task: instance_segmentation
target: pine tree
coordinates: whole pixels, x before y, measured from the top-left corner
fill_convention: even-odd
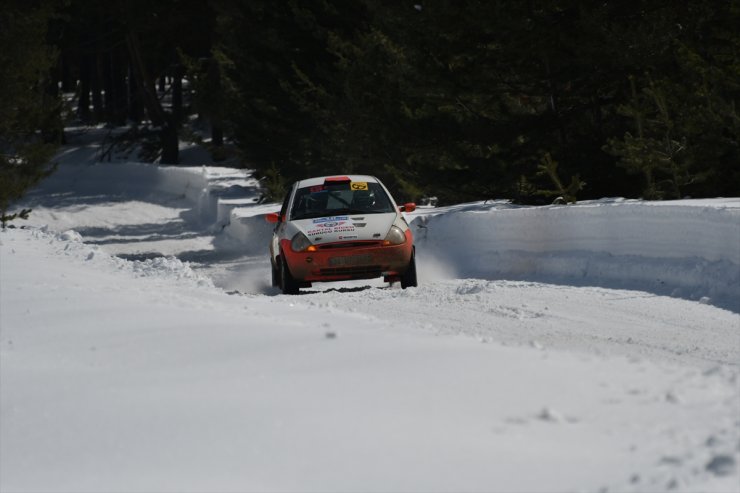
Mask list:
[[[363,16],[352,11],[358,6],[355,1],[328,0],[304,5],[295,1],[277,3],[264,0],[247,2],[220,0],[214,4],[218,13],[217,44],[213,59],[219,63],[225,105],[210,95],[212,112],[223,106],[230,109],[222,124],[261,178],[278,166],[281,178],[287,182],[313,174],[345,171],[350,163],[337,161],[328,151],[327,141],[340,137],[328,131],[324,123],[336,115],[326,101],[334,100],[337,93],[336,55],[327,50],[329,33],[334,30],[351,31],[355,23],[363,21]]]
[[[740,169],[736,166],[740,156],[740,119],[736,108],[740,103],[740,65],[737,61],[740,50],[740,37],[734,27],[740,22],[740,2],[707,3],[694,2],[680,8],[672,7],[670,14],[664,12],[669,23],[662,32],[666,47],[662,65],[655,62],[644,67],[642,71],[628,77],[630,86],[629,99],[619,107],[619,112],[633,123],[622,136],[611,138],[605,149],[619,157],[619,165],[633,173],[643,175],[643,196],[651,199],[680,198],[686,195],[697,196],[736,195],[740,190]]]
[[[54,169],[49,160],[58,142],[44,142],[44,135],[59,136],[58,132],[51,130],[61,124],[58,120],[60,102],[49,95],[47,88],[50,72],[55,63],[55,53],[45,45],[46,30],[52,11],[49,4],[43,3],[32,8],[24,1],[7,2],[0,12],[0,57],[0,92],[3,96],[0,100],[0,221],[3,227],[17,217],[27,217],[29,209],[11,215],[8,211],[12,203],[23,196],[26,191]]]
[[[553,187],[581,198],[642,195],[648,181],[648,196],[667,198],[682,195],[732,194],[738,187],[737,107],[738,103],[738,3],[701,1],[679,6],[668,0],[592,3],[573,0],[470,2],[443,0],[405,4],[372,0],[326,0],[305,5],[295,1],[279,3],[219,0],[220,62],[228,96],[225,125],[256,170],[289,179],[327,172],[365,172],[379,175],[400,195],[411,200],[426,194],[439,196],[441,203],[505,196],[521,202],[543,202],[541,191]],[[541,160],[547,155],[558,161],[557,173]]]

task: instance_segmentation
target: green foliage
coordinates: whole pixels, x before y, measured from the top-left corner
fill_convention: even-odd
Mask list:
[[[0,219],[4,228],[8,221],[18,217],[25,218],[30,211],[24,210],[17,214],[8,214],[12,202],[22,197],[27,190],[54,169],[49,160],[55,148],[55,142],[44,143],[45,134],[55,134],[50,128],[61,124],[54,116],[58,114],[59,102],[46,94],[49,72],[55,60],[55,53],[44,44],[47,24],[52,12],[50,5],[46,4],[30,9],[25,2],[7,2],[0,12],[0,64],[3,68],[0,72],[0,128]]]
[[[669,41],[668,66],[648,67],[642,74],[629,74],[630,98],[618,108],[618,113],[632,120],[632,127],[620,137],[609,138],[605,150],[619,158],[618,165],[643,177],[643,197],[656,199],[679,198],[686,195],[697,196],[736,195],[740,190],[740,171],[737,165],[740,154],[740,122],[736,108],[740,98],[740,65],[737,61],[740,40],[736,28],[740,19],[740,7],[737,2],[727,2],[716,6],[700,2],[678,9],[680,32]]]
[[[704,56],[684,42],[676,41],[674,54],[678,74],[654,76],[649,72],[640,78],[630,77],[631,95],[630,101],[619,107],[619,113],[634,121],[634,132],[627,131],[622,138],[610,138],[604,149],[619,158],[618,164],[633,174],[642,174],[644,181],[643,196],[652,199],[679,198],[685,195],[716,195],[738,193],[738,171],[728,173],[729,163],[737,162],[739,141],[737,114],[734,109],[738,94],[738,85],[727,76],[738,76],[737,68],[712,66],[708,57]],[[726,187],[728,182],[734,189]],[[637,84],[643,84],[639,91]]]
[[[267,194],[277,199],[290,181],[317,174],[366,173],[380,176],[403,201],[434,195],[443,203],[505,197],[521,202],[539,203],[558,195],[570,200],[608,196],[661,198],[740,195],[740,56],[740,2],[700,0],[681,4],[668,0],[637,0],[633,2],[583,2],[579,0],[464,2],[453,0],[412,3],[366,0],[268,1],[212,0],[205,2],[118,0],[102,3],[72,0],[70,46],[103,45],[113,53],[122,33],[136,31],[141,38],[142,67],[157,78],[184,60],[197,111],[225,134],[268,187]],[[100,20],[111,27],[111,35],[89,39],[86,22],[73,19]]]
[[[235,97],[233,86],[229,84],[230,80],[225,76],[226,70],[233,70],[233,63],[223,51],[213,48],[209,57],[196,58],[180,51],[179,56],[185,66],[191,82],[192,96],[195,110],[210,121],[217,124],[223,124],[229,112],[228,102]]]
[[[264,190],[264,200],[274,201],[278,202],[282,201],[290,186],[290,184],[283,176],[279,168],[273,163],[269,168],[265,170],[261,178],[262,186]]]
[[[555,189],[544,189],[534,190],[532,194],[547,197],[557,197],[561,200],[567,203],[571,203],[576,202],[578,193],[583,189],[586,184],[580,180],[580,176],[577,174],[571,177],[571,180],[568,186],[564,186],[558,174],[558,164],[552,157],[550,153],[545,153],[538,168],[537,176],[544,176],[548,177]]]
[[[24,219],[22,220],[27,220],[29,216],[33,209],[23,209],[16,213],[11,214],[7,214],[3,213],[0,217],[0,223],[3,229],[6,227],[7,223],[17,218]]]

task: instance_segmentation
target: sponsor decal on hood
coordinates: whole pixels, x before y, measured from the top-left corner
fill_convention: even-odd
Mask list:
[[[335,222],[345,222],[350,218],[347,216],[330,216],[326,217],[321,217],[313,219],[312,222],[315,224],[319,224]]]
[[[333,216],[293,221],[294,225],[300,230],[315,244],[321,244],[348,240],[357,241],[376,240],[380,238],[384,238],[398,217],[396,213],[389,213],[356,216]],[[355,222],[359,220],[363,222]]]

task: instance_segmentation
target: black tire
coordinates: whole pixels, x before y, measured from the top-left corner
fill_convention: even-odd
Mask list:
[[[401,287],[404,289],[411,287],[417,287],[417,276],[415,260],[415,250],[412,254],[409,264],[405,272],[401,276]]]
[[[280,287],[280,274],[279,270],[272,261],[270,262],[271,266],[271,279],[272,287]]]
[[[293,295],[299,293],[299,284],[295,280],[291,274],[287,264],[285,260],[281,257],[280,280],[280,286],[282,290],[283,294],[288,294]]]

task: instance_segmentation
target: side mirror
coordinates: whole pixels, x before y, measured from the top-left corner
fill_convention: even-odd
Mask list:
[[[266,221],[269,223],[276,223],[280,222],[280,214],[278,213],[269,213],[264,216]]]
[[[401,212],[405,212],[409,213],[415,211],[416,207],[415,203],[407,203],[399,207],[399,211]]]

